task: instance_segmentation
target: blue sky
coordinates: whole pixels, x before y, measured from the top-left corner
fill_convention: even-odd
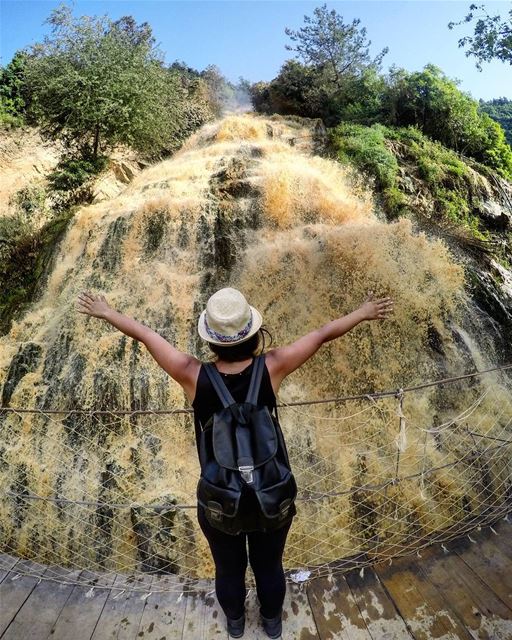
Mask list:
[[[210,0],[140,0],[124,1],[75,0],[74,15],[109,15],[113,20],[130,13],[138,22],[149,22],[168,62],[182,60],[199,71],[210,64],[216,64],[228,78],[235,82],[241,75],[251,81],[269,80],[276,76],[282,63],[294,55],[284,49],[289,40],[284,31],[285,27],[296,29],[303,25],[303,16],[312,14],[314,8],[323,3],[298,0]],[[327,2],[328,8],[334,8],[348,21],[359,17],[372,43],[372,54],[376,54],[387,45],[390,50],[383,63],[384,71],[393,63],[409,70],[418,70],[428,63],[439,65],[448,76],[462,80],[460,88],[478,98],[488,99],[501,96],[512,98],[512,66],[497,62],[485,65],[481,73],[477,71],[471,58],[467,58],[457,44],[458,38],[472,30],[464,24],[450,32],[448,22],[461,20],[469,10],[470,1],[427,1],[413,0],[396,2],[392,0],[368,1],[359,0],[355,2]],[[59,3],[55,0],[0,0],[0,63],[7,64],[16,50],[41,40],[49,27],[42,23]],[[512,6],[510,1],[484,3],[489,13],[505,16]]]

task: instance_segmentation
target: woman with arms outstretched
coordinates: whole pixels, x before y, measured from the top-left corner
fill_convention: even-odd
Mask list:
[[[216,567],[215,582],[217,598],[227,618],[228,631],[233,638],[242,638],[245,622],[244,604],[246,592],[245,579],[248,557],[254,573],[263,626],[269,638],[280,638],[282,626],[281,616],[286,587],[282,559],[286,538],[295,512],[294,508],[276,530],[268,531],[247,531],[232,535],[216,529],[206,517],[204,508],[198,503],[198,522],[208,541]],[[201,313],[198,324],[199,335],[207,342],[216,356],[215,367],[235,401],[243,403],[247,395],[255,356],[264,342],[261,315],[237,289],[227,288],[218,291],[209,299],[205,310]],[[85,292],[78,296],[77,311],[105,320],[128,336],[143,343],[156,361],[183,389],[193,408],[197,439],[202,428],[222,406],[202,362],[193,356],[180,351],[149,327],[111,308],[104,297]],[[279,388],[284,379],[314,355],[323,344],[340,337],[364,321],[387,319],[392,312],[393,304],[390,298],[374,299],[371,293],[369,298],[357,309],[308,333],[289,345],[271,349],[264,356],[265,365],[258,397],[258,406],[274,407]],[[258,509],[258,503],[247,495],[243,509]]]

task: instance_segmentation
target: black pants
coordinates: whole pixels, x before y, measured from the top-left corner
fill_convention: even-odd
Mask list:
[[[257,594],[260,604],[260,612],[264,617],[272,618],[278,615],[281,610],[285,595],[286,587],[282,559],[286,538],[292,522],[272,532],[259,532],[241,533],[235,536],[224,533],[212,527],[207,521],[202,508],[198,507],[198,520],[201,528],[208,541],[216,567],[215,584],[217,599],[227,617],[237,619],[243,615],[246,594],[245,579],[248,557],[255,577]],[[247,556],[247,542],[249,551]]]

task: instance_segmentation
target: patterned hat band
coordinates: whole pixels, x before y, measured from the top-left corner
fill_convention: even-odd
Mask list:
[[[204,322],[205,328],[209,336],[213,339],[219,342],[228,343],[236,342],[241,340],[250,333],[253,323],[252,310],[251,312],[251,316],[246,326],[240,330],[237,334],[233,335],[224,335],[217,332],[212,329],[208,324],[206,316],[204,318]]]

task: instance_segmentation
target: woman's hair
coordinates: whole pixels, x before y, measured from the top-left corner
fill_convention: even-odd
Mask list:
[[[219,359],[229,362],[234,362],[246,360],[254,356],[259,348],[259,353],[263,353],[266,345],[265,334],[270,337],[269,347],[273,341],[272,335],[266,328],[261,327],[258,332],[246,340],[238,344],[230,346],[225,346],[209,343],[208,344],[212,352],[217,355]]]

